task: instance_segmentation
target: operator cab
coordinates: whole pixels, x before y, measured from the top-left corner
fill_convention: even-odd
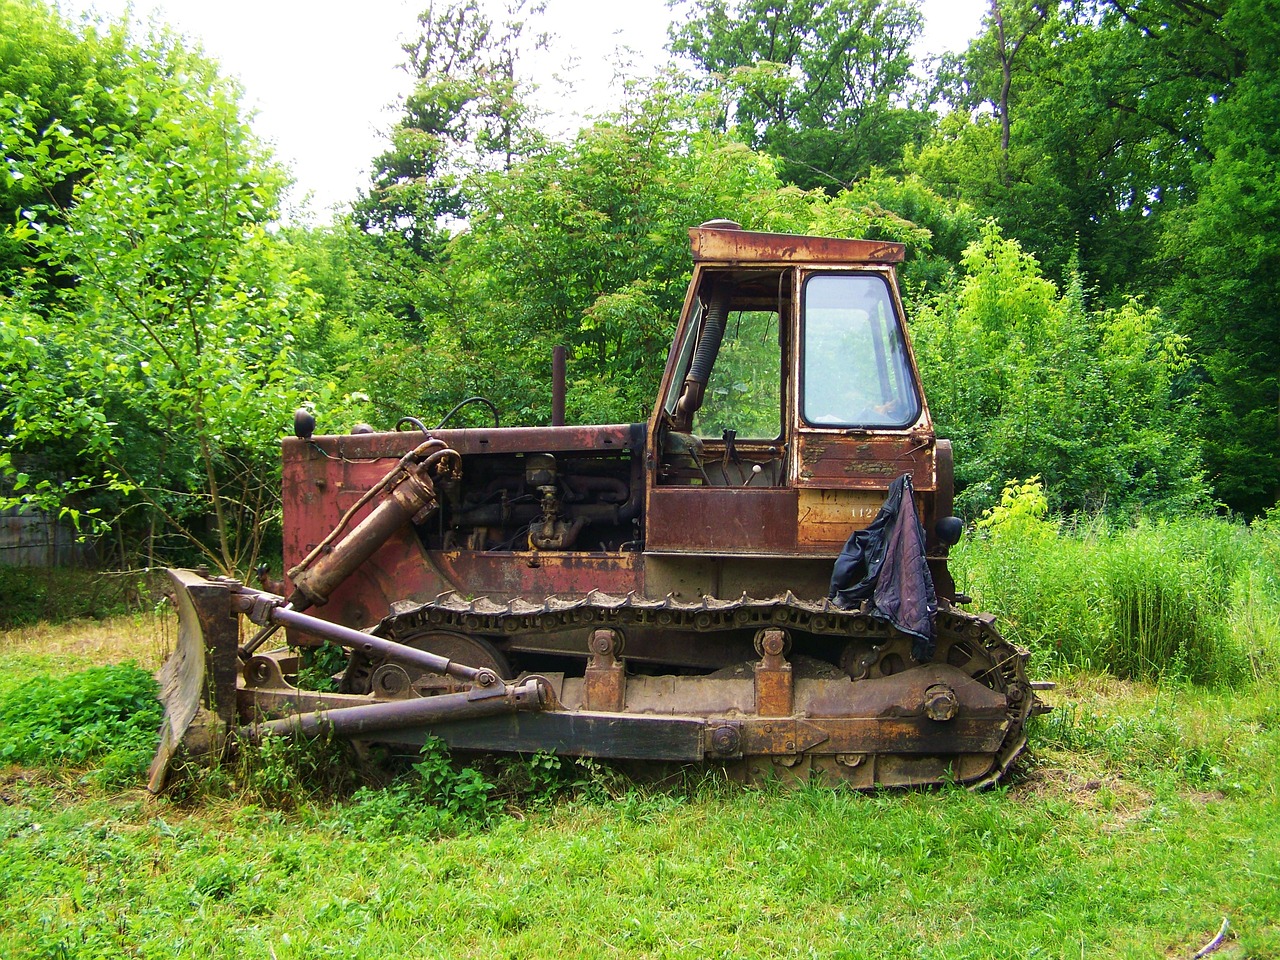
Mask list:
[[[701,240],[704,247],[666,370],[656,426],[660,451],[657,484],[758,487],[792,485],[801,480],[801,466],[793,456],[797,434],[818,431],[840,435],[905,431],[927,426],[925,410],[907,340],[891,264],[901,259],[901,246],[860,241],[827,241],[823,250],[797,250],[792,237],[734,231],[733,264],[717,264],[713,258],[718,249],[705,250],[707,234],[729,234],[733,227],[693,230],[696,255]]]
[[[931,514],[937,483],[935,439],[907,336],[893,268],[906,254],[902,244],[746,232],[722,221],[691,229],[694,272],[648,433],[645,550],[650,556],[797,558],[832,557],[853,531],[872,522],[894,477],[910,472],[923,517]]]

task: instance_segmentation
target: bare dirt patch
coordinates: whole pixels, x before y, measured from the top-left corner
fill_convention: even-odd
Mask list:
[[[1015,799],[1025,802],[1040,802],[1047,798],[1063,800],[1083,811],[1098,814],[1103,830],[1120,830],[1150,809],[1153,795],[1149,790],[1113,773],[1087,770],[1074,770],[1046,763],[1033,767],[1010,793]]]

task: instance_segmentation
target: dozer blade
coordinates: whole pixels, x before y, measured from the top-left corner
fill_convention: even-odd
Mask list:
[[[291,609],[283,598],[244,587],[240,582],[223,578],[210,579],[191,571],[169,570],[180,627],[177,647],[156,675],[165,709],[157,752],[150,767],[148,789],[155,794],[162,789],[172,759],[180,748],[198,756],[221,751],[229,736],[251,743],[266,734],[313,736],[327,731],[341,737],[356,737],[525,711],[537,711],[555,703],[546,679],[533,675],[518,683],[505,683],[492,670],[465,665],[395,642],[311,617]],[[363,652],[393,656],[427,670],[440,671],[468,688],[452,695],[407,699],[317,693],[298,689],[286,681],[280,665],[295,658],[278,654],[253,656],[239,646],[240,614],[269,628],[286,625]]]
[[[234,723],[238,664],[239,618],[228,589],[188,570],[168,570],[179,621],[177,646],[156,675],[165,709],[158,749],[149,769],[148,790],[158,794],[163,787],[172,758],[181,745],[196,753],[208,752],[219,746],[229,727]]]

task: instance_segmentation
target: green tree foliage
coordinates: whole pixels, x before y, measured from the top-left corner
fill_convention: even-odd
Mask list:
[[[404,103],[404,113],[390,133],[391,147],[374,161],[373,187],[354,206],[354,219],[366,232],[400,236],[415,255],[430,259],[447,238],[447,225],[467,215],[467,206],[461,183],[477,170],[507,167],[542,143],[517,65],[523,48],[542,44],[542,37],[527,38],[528,18],[542,13],[542,4],[512,0],[502,24],[495,24],[477,0],[433,2],[418,16],[419,36],[403,47],[408,59],[404,66],[416,83]]]
[[[1198,196],[1169,245],[1183,266],[1172,298],[1203,362],[1206,458],[1218,494],[1235,507],[1257,515],[1280,501],[1280,315],[1280,188],[1275,175],[1280,156],[1280,130],[1275,119],[1280,78],[1280,4],[1264,0],[1232,3],[1218,29],[1237,44],[1243,59],[1231,92],[1210,114],[1204,126],[1204,147],[1214,158],[1198,178]]]
[[[21,115],[24,126],[36,131],[56,126],[76,132],[64,141],[46,139],[41,148],[49,152],[41,164],[16,154],[12,133],[0,137],[5,162],[0,167],[0,224],[12,224],[23,211],[42,225],[72,202],[73,189],[85,170],[58,152],[69,142],[91,137],[104,146],[129,139],[127,106],[111,96],[111,90],[119,81],[124,32],[88,27],[77,33],[40,0],[0,0],[0,94],[6,115]],[[35,268],[23,243],[9,233],[0,234],[0,292],[11,292],[23,273]],[[52,285],[65,284],[65,278],[44,274],[39,279]]]
[[[727,121],[747,144],[780,158],[782,179],[805,188],[823,188],[833,193],[877,167],[898,169],[905,144],[921,142],[932,125],[932,115],[914,100],[910,47],[923,27],[917,0],[822,0],[812,3],[782,3],[772,0],[695,0],[688,22],[671,32],[671,50],[685,55],[721,85],[729,104]]]
[[[1202,110],[1212,91],[1202,81],[1181,76],[1139,28],[1114,11],[1081,2],[1060,7],[1017,0],[994,0],[983,33],[964,56],[964,91],[955,98],[957,110],[942,120],[939,135],[909,159],[907,165],[943,194],[967,200],[983,215],[995,217],[1041,259],[1050,275],[1062,279],[1072,258],[1103,295],[1117,300],[1142,289],[1132,281],[1159,268],[1159,245],[1166,212],[1184,202]]]
[[[315,309],[298,316],[292,327],[296,360],[318,392],[313,399],[327,411],[349,407],[348,414],[360,417],[364,389],[360,380],[366,362],[421,334],[421,317],[437,300],[440,276],[395,237],[370,236],[348,220],[340,220],[329,228],[289,228],[282,232],[297,282],[305,287]]]
[[[497,401],[508,423],[544,423],[549,414],[551,349],[562,344],[572,348],[569,417],[580,422],[646,418],[688,274],[687,227],[715,217],[733,217],[753,229],[897,240],[910,244],[906,281],[911,290],[932,289],[947,281],[963,249],[979,234],[980,222],[969,208],[944,199],[915,178],[897,179],[878,170],[837,195],[782,184],[776,160],[741,143],[735,133],[717,130],[717,99],[691,90],[675,75],[635,84],[620,112],[582,131],[570,144],[551,144],[508,167],[476,172],[460,183],[463,204],[470,212],[465,227],[427,263],[396,236],[335,231],[292,236],[301,266],[322,296],[324,318],[316,327],[297,331],[306,355],[324,360],[310,371],[335,383],[324,404],[326,414],[387,426],[406,413],[432,424],[462,398],[477,393]],[[490,423],[488,411],[476,406],[460,413],[462,423]]]
[[[298,360],[314,389],[312,396],[323,431],[340,432],[361,421],[386,430],[404,415],[420,417],[431,427],[457,402],[487,387],[487,378],[480,376],[456,341],[450,317],[467,316],[463,293],[445,275],[447,246],[435,262],[425,262],[397,237],[369,236],[350,224],[339,224],[323,231],[294,231],[290,238],[291,249],[309,290],[316,295],[317,311],[295,327]],[[452,425],[471,423],[465,416]],[[492,425],[492,419],[474,421]]]
[[[667,346],[682,302],[689,268],[688,227],[715,217],[733,218],[754,229],[905,241],[912,246],[907,279],[914,289],[941,284],[980,225],[971,212],[938,196],[916,180],[900,181],[878,172],[836,196],[781,184],[775,161],[710,124],[715,99],[689,92],[676,80],[664,78],[635,89],[619,114],[585,129],[570,144],[557,144],[506,169],[474,176],[467,181],[468,226],[425,268],[407,251],[379,241],[376,250],[358,254],[357,275],[375,271],[380,279],[348,302],[363,337],[377,346],[333,365],[356,372],[337,392],[371,398],[365,416],[385,426],[406,413],[434,422],[466,395],[482,394],[497,402],[509,423],[545,423],[550,413],[550,353],[557,344],[571,348],[569,418],[578,422],[636,421],[650,413]],[[489,414],[475,407],[462,422],[483,423]]]
[[[1043,277],[1037,261],[992,226],[964,253],[964,280],[918,313],[913,330],[931,409],[941,433],[955,441],[960,506],[971,515],[995,503],[1006,478],[1041,475],[1056,509],[1066,512],[1104,509],[1117,514],[1144,508],[1170,513],[1196,508],[1206,500],[1194,435],[1194,410],[1178,389],[1189,367],[1185,338],[1174,333],[1158,311],[1131,300],[1116,308],[1089,310],[1078,283],[1062,294],[1053,282]]]
[[[1067,263],[1078,252],[1083,271],[1104,293],[1121,295],[1167,278],[1161,245],[1168,218],[1196,197],[1196,170],[1213,159],[1204,141],[1204,125],[1215,104],[1228,96],[1239,68],[1236,44],[1221,25],[1230,0],[1195,5],[1172,0],[1105,2],[1083,0],[1056,6],[1017,0],[996,0],[985,31],[965,55],[966,92],[956,103],[971,112],[969,125],[954,119],[947,138],[922,154],[919,168],[931,182],[949,183],[983,212],[996,216],[1040,256],[1051,273],[1061,277]],[[1000,31],[1001,22],[1019,34],[1015,41]],[[1000,151],[992,150],[998,131],[1006,139]]]
[[[61,281],[55,295],[28,281],[0,299],[0,419],[6,433],[0,463],[14,478],[17,501],[115,525],[121,542],[173,534],[223,570],[244,569],[256,557],[279,496],[276,444],[298,389],[283,323],[308,302],[296,296],[276,239],[267,231],[284,180],[254,139],[241,116],[237,90],[209,62],[163,34],[122,48],[108,116],[128,115],[128,129],[97,124],[91,100],[68,100],[75,122],[40,123],[42,87],[6,92],[0,113],[10,180],[74,184],[68,199],[51,189],[23,208],[6,236],[35,265]]]
[[[466,395],[491,396],[510,424],[547,422],[551,348],[571,348],[569,415],[574,422],[633,421],[647,416],[688,273],[687,227],[723,216],[755,229],[906,242],[903,277],[934,418],[955,441],[963,504],[972,515],[993,504],[1007,478],[1041,475],[1055,510],[1174,511],[1204,504],[1195,399],[1214,438],[1206,453],[1218,492],[1233,506],[1259,511],[1276,497],[1277,369],[1274,311],[1275,136],[1268,106],[1278,92],[1274,0],[993,1],[984,32],[946,78],[953,111],[935,119],[916,94],[908,48],[921,27],[915,0],[825,0],[813,6],[698,0],[671,45],[699,65],[698,80],[672,75],[634,86],[622,109],[561,144],[538,135],[519,71],[537,9],[518,2],[496,18],[475,0],[432,3],[420,17],[421,35],[404,49],[416,85],[351,219],[321,230],[271,228],[281,178],[245,128],[234,92],[203,59],[163,36],[138,45],[123,29],[72,28],[35,0],[0,0],[7,26],[0,44],[0,216],[0,421],[7,439],[0,454],[24,501],[109,520],[134,543],[176,531],[220,568],[243,568],[268,529],[277,487],[275,441],[300,390],[320,408],[322,429],[339,430],[360,419],[384,428],[409,413],[432,425]],[[487,410],[472,407],[455,423],[487,423]]]
[[[907,244],[907,256],[900,278],[906,295],[910,300],[923,299],[927,292],[939,290],[954,278],[967,247],[979,237],[984,222],[968,204],[943,197],[914,175],[890,176],[874,168],[870,174],[836,196],[816,214],[809,228],[819,233],[830,231],[830,235],[894,241]]]
[[[561,343],[572,350],[571,418],[595,421],[644,419],[651,407],[662,358],[683,298],[688,256],[687,227],[718,215],[752,219],[780,186],[771,161],[722,134],[700,132],[700,101],[661,83],[638,92],[619,115],[582,131],[571,144],[555,145],[506,169],[477,176],[467,183],[472,212],[466,229],[451,242],[437,272],[415,288],[424,320],[407,327],[404,351],[375,360],[369,369],[369,391],[386,412],[441,415],[470,392],[492,396],[513,423],[547,422],[550,403],[549,375],[551,348]]]
[[[938,192],[968,202],[980,214],[994,217],[1040,259],[1049,275],[1069,284],[1073,262],[1102,299],[1115,307],[1140,294],[1159,304],[1188,340],[1199,380],[1207,463],[1217,494],[1232,508],[1257,514],[1280,496],[1280,466],[1272,452],[1280,435],[1277,336],[1273,309],[1273,253],[1266,247],[1277,203],[1274,167],[1278,147],[1271,117],[1277,83],[1277,6],[1263,0],[1082,0],[1054,5],[1018,0],[993,0],[985,31],[968,50],[949,90],[956,110],[942,120],[937,137],[907,158],[907,166]]]

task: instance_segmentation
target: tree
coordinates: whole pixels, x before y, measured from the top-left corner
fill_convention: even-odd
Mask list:
[[[1208,500],[1195,435],[1195,411],[1184,384],[1191,364],[1186,341],[1159,312],[1133,299],[1114,309],[1090,310],[1077,274],[1064,296],[1041,272],[1036,260],[990,225],[964,255],[964,279],[916,314],[913,333],[932,413],[941,433],[955,441],[959,505],[970,517],[993,505],[1008,478],[1041,475],[1057,509],[1066,512],[1099,510],[1122,514],[1140,509],[1175,514],[1200,507]]]
[[[1280,5],[1270,0],[1235,0],[1217,28],[1232,40],[1243,56],[1238,77],[1204,122],[1204,148],[1214,159],[1202,169],[1196,197],[1168,243],[1182,267],[1170,298],[1203,361],[1201,399],[1205,414],[1206,459],[1217,493],[1233,508],[1256,516],[1280,501],[1280,318],[1275,305],[1280,298],[1280,189],[1274,173],[1280,161],[1280,132],[1275,121],[1275,104],[1280,91]]]
[[[529,383],[548,383],[551,348],[562,343],[573,350],[574,387],[569,402],[571,417],[633,420],[646,417],[651,407],[661,361],[681,304],[688,270],[688,227],[716,216],[750,218],[780,186],[771,161],[722,134],[702,132],[705,104],[663,79],[636,90],[617,115],[582,130],[571,144],[554,146],[503,171],[479,177],[471,184],[473,203],[468,228],[451,243],[443,275],[456,299],[437,315],[433,336],[451,341],[441,354],[471,358],[434,378],[447,385],[460,369],[470,369],[473,388],[493,392],[517,422],[546,422],[551,391],[530,392]]]
[[[41,130],[55,125],[75,130],[77,140],[93,137],[105,148],[116,142],[126,142],[131,135],[128,108],[109,93],[119,81],[124,38],[122,29],[87,27],[78,33],[39,0],[0,0],[0,98],[8,115],[21,115],[25,126]],[[54,217],[52,221],[38,220],[43,226],[57,222],[58,211],[71,205],[76,182],[86,171],[57,152],[60,144],[45,140],[43,148],[53,151],[41,164],[22,164],[23,158],[13,152],[9,137],[0,138],[5,162],[0,167],[0,224],[13,224],[23,209],[30,215]],[[11,292],[22,274],[38,267],[31,259],[29,250],[12,235],[0,232],[0,293]],[[41,282],[54,287],[65,284],[65,278],[45,274]]]
[[[1042,2],[1015,3],[1010,0],[990,0],[990,15],[991,29],[986,33],[992,42],[994,56],[999,68],[999,86],[994,101],[997,116],[1001,125],[1001,153],[1006,164],[1008,159],[1011,125],[1011,93],[1014,64],[1027,41],[1049,19],[1049,11]]]
[[[391,147],[376,159],[371,190],[354,205],[354,219],[366,232],[400,235],[417,256],[430,260],[448,235],[447,226],[462,219],[468,211],[461,184],[472,172],[506,167],[540,146],[542,139],[533,124],[534,113],[526,98],[527,87],[518,74],[518,60],[528,44],[542,45],[542,36],[527,37],[528,19],[541,13],[543,4],[512,0],[502,24],[495,24],[482,9],[479,0],[448,0],[431,4],[418,16],[420,35],[402,48],[409,59],[404,66],[416,83],[404,104],[404,114],[390,133]]]
[[[360,387],[370,398],[364,413],[376,424],[389,424],[405,413],[434,422],[463,397],[480,392],[497,402],[507,423],[545,423],[550,413],[550,350],[562,344],[572,348],[569,416],[581,420],[646,418],[688,274],[688,226],[717,216],[737,216],[760,225],[781,187],[773,162],[722,133],[706,132],[707,103],[670,77],[635,86],[619,113],[592,125],[567,144],[552,144],[504,169],[477,172],[462,184],[469,214],[466,226],[426,265],[407,248],[380,236],[370,247],[354,246],[358,324],[364,337],[379,346],[360,361]],[[459,422],[483,422],[484,410],[468,408]]]
[[[932,123],[932,114],[913,101],[911,46],[920,33],[922,22],[917,0],[821,0],[812,4],[782,3],[777,0],[695,0],[689,21],[671,32],[671,50],[688,56],[702,71],[722,85],[731,103],[727,119],[747,144],[781,158],[783,179],[806,189],[818,187],[834,193],[876,167],[898,169],[905,144],[922,142]]]
[[[862,222],[845,226],[839,235],[902,242],[908,247],[900,278],[907,302],[922,300],[943,289],[954,280],[966,250],[981,234],[984,222],[968,204],[943,197],[914,175],[894,177],[873,169],[869,175],[832,199],[829,206],[834,210],[857,211]],[[817,215],[809,229],[819,233],[842,228],[828,215]]]
[[[1049,8],[1017,0],[995,0],[986,30],[965,55],[964,84],[951,86],[957,111],[942,121],[937,138],[910,157],[907,165],[940,194],[969,201],[980,214],[992,216],[1039,257],[1049,275],[1068,283],[1074,261],[1101,298],[1116,308],[1146,290],[1190,341],[1206,438],[1205,459],[1217,493],[1230,508],[1256,514],[1280,497],[1280,463],[1273,453],[1280,430],[1277,344],[1275,254],[1269,244],[1278,203],[1274,172],[1280,145],[1272,130],[1277,81],[1278,9],[1273,0],[1081,0]],[[1001,56],[1001,25],[1043,12],[1044,19],[1010,58]]]
[[[109,102],[132,118],[127,137],[94,117],[92,100],[72,98],[76,122],[40,124],[42,87],[7,92],[0,115],[11,170],[26,180],[75,184],[67,198],[52,190],[24,208],[7,238],[63,283],[52,297],[35,282],[22,283],[0,301],[0,420],[6,433],[0,464],[14,478],[18,502],[83,516],[94,511],[100,526],[143,533],[152,546],[167,532],[225,571],[244,570],[256,558],[276,507],[278,467],[276,446],[299,387],[289,359],[288,318],[298,308],[277,240],[268,230],[285,179],[253,137],[241,114],[236,87],[218,75],[214,65],[163,34],[123,45]],[[58,468],[38,476],[19,465],[32,454],[53,452]]]
[[[1168,216],[1194,197],[1194,169],[1204,158],[1200,131],[1209,103],[1224,92],[1219,80],[1221,47],[1169,3],[1145,1],[1140,23],[1105,3],[1040,4],[1026,0],[993,0],[985,29],[964,56],[962,88],[952,96],[956,111],[943,120],[938,137],[910,157],[907,165],[941,193],[968,201],[982,214],[996,218],[1038,256],[1051,276],[1064,280],[1072,257],[1104,297],[1116,302],[1168,277],[1161,242]]]

